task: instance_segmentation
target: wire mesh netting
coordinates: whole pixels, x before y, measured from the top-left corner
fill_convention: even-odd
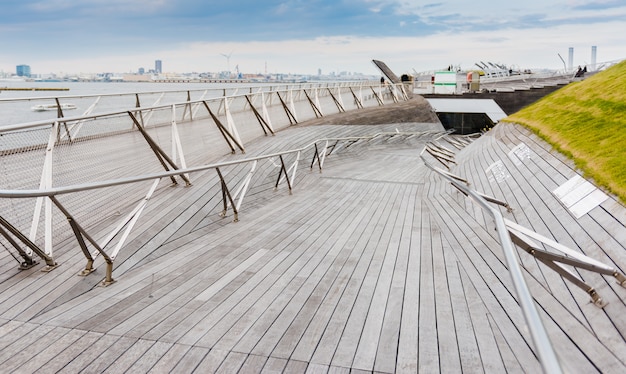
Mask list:
[[[134,95],[104,96],[95,98],[99,108],[117,105],[113,112],[75,117],[54,118],[46,122],[10,126],[12,130],[0,131],[0,189],[6,192],[72,187],[74,192],[57,194],[56,199],[80,226],[94,233],[94,238],[101,239],[144,198],[153,181],[148,180],[135,183],[119,182],[140,176],[151,176],[175,168],[204,166],[256,138],[306,120],[357,108],[380,105],[379,97],[391,102],[392,97],[380,87],[295,87],[282,86],[260,88],[138,93]],[[45,247],[45,206],[53,203],[46,197],[17,198],[0,198],[0,215],[41,248]],[[253,178],[249,194],[255,195],[274,187],[279,174],[279,159],[264,161],[265,172]],[[61,208],[52,206],[52,247],[74,235]],[[287,169],[295,163],[294,154],[284,159]],[[75,98],[82,106],[95,97]],[[163,181],[155,194],[168,193],[163,187],[169,184]],[[0,236],[0,244],[8,248],[12,247],[5,237]],[[279,188],[286,188],[284,173]],[[104,187],[104,182],[122,184]],[[93,189],[88,186],[101,184]],[[297,164],[301,169],[302,159]]]

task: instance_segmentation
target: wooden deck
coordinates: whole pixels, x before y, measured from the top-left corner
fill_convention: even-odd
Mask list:
[[[220,194],[214,173],[196,175],[193,187],[160,188],[114,267],[115,284],[98,288],[101,272],[83,278],[75,276],[84,260],[75,243],[67,242],[58,268],[49,273],[4,266],[0,294],[0,360],[3,372],[107,372],[290,373],[541,372],[541,367],[529,335],[490,219],[474,204],[423,165],[418,156],[426,140],[415,138],[404,141],[377,141],[355,145],[328,157],[323,173],[307,171],[311,158],[303,158],[292,195],[282,186],[273,192],[277,169],[270,163],[262,164],[236,223],[217,216]],[[507,201],[514,210],[505,217],[615,267],[626,271],[626,209],[612,197],[577,220],[551,192],[577,173],[569,162],[549,150],[538,138],[516,126],[503,124],[458,152],[453,172],[468,178],[475,189]],[[589,296],[523,252],[519,259],[563,368],[569,372],[619,373],[626,371],[626,291],[611,278],[583,271],[579,273],[610,303],[602,310],[589,302]],[[321,137],[364,135],[384,131],[423,131],[439,128],[436,124],[408,123],[375,126],[339,125],[295,126],[247,145],[246,155],[227,156],[231,159],[295,148]],[[519,163],[508,154],[522,142],[533,152]],[[501,161],[508,177],[499,180],[486,171],[495,161]],[[246,167],[225,171],[229,176],[248,172]]]

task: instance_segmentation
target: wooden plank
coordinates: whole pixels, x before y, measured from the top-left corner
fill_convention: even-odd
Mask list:
[[[502,332],[498,328],[497,324],[490,315],[487,315],[495,338],[498,349],[504,365],[507,372],[520,372],[524,370],[524,364],[520,362],[516,356],[515,351],[515,347],[510,346],[504,337]]]
[[[243,374],[261,373],[268,359],[267,357],[252,355],[248,355],[239,372]]]
[[[244,363],[248,355],[244,353],[234,352],[229,352],[229,353],[215,373],[222,373],[226,374],[238,372]]]
[[[215,373],[227,356],[229,352],[221,350],[213,349],[208,353],[196,368],[196,371],[200,373]]]
[[[434,372],[439,371],[439,358],[437,332],[433,273],[434,273],[432,257],[432,241],[430,217],[426,212],[426,208],[421,211],[423,215],[421,223],[421,240],[420,247],[421,253],[420,270],[420,286],[418,331],[418,360],[419,370],[423,370],[426,372]]]
[[[80,338],[68,346],[62,351],[42,365],[39,371],[41,372],[45,371],[52,372],[59,372],[66,366],[73,361],[92,346],[95,346],[102,337],[102,334],[93,332],[75,331],[83,334]],[[38,357],[35,361],[40,362]]]
[[[317,364],[309,364],[306,369],[306,373],[309,374],[325,374],[329,371],[329,367],[325,365]]]
[[[516,174],[516,168],[509,160],[502,157],[502,164],[512,176],[501,184],[503,191],[510,191],[507,196],[515,196],[518,206],[522,208],[514,211],[515,218],[521,223],[538,231],[550,235],[549,226],[554,230],[558,230],[560,224],[552,219],[552,214],[550,210],[545,208],[546,201],[540,198],[536,193],[534,188],[528,184],[527,180],[532,180],[534,176],[528,175],[520,176]],[[520,256],[521,261],[525,264],[536,279],[543,283],[545,287],[553,289],[555,293],[564,295],[563,302],[569,304],[570,308],[575,308],[575,304],[571,298],[566,298],[569,293],[561,277],[551,271],[546,272],[545,266],[538,263],[532,256],[526,256],[523,252]],[[516,167],[523,167],[523,163]],[[492,151],[493,152],[497,151],[497,147]],[[497,157],[494,155],[490,154],[491,157]]]
[[[277,358],[269,357],[261,372],[261,373],[266,374],[276,374],[283,373],[284,370],[289,360],[285,359],[281,359]]]
[[[462,372],[459,354],[459,350],[455,328],[456,322],[451,299],[449,277],[453,276],[448,273],[448,262],[458,265],[458,261],[448,246],[448,243],[444,246],[440,231],[436,224],[431,221],[431,237],[433,268],[433,284],[434,288],[437,332],[439,355],[439,370],[442,372]]]
[[[121,356],[117,357],[111,364],[111,365],[106,368],[105,373],[115,373],[124,372],[128,370],[145,352],[151,348],[154,343],[153,341],[142,340],[136,340],[134,344],[126,349],[124,351]]]
[[[350,233],[357,228],[358,221],[364,216],[364,210],[354,215],[351,209],[359,209],[360,203],[365,194],[359,192],[360,196],[354,199],[350,209],[346,209],[339,218],[333,232],[326,230],[323,237],[325,241],[322,245],[317,246],[321,254],[326,254],[316,263],[311,262],[309,266],[314,265],[314,269],[310,271],[302,271],[299,275],[304,276],[309,275],[305,282],[297,291],[265,334],[264,339],[272,334],[276,344],[271,354],[275,357],[287,358],[291,356],[294,349],[302,337],[308,323],[318,309],[320,303],[350,254],[350,251],[345,250],[345,245],[350,237]],[[261,340],[257,347],[269,346]],[[343,202],[340,206],[346,206]],[[274,302],[272,307],[278,303]]]
[[[488,320],[489,313],[486,309],[480,297],[471,284],[471,282],[464,271],[460,271],[462,284],[471,320],[472,327],[473,327],[482,365],[482,370],[486,372],[503,372],[505,368],[502,362],[501,356]]]
[[[31,360],[47,348],[54,342],[60,340],[70,330],[59,328],[53,328],[48,330],[44,329],[45,334],[41,335],[35,340],[31,341],[27,344],[25,344],[29,336],[26,336],[20,339],[18,343],[12,345],[13,349],[18,349],[15,353],[2,362],[3,371],[5,367],[8,372],[15,371],[20,366]],[[5,358],[3,355],[0,359]],[[8,351],[10,352],[10,347]]]
[[[507,201],[514,209],[513,211],[514,219],[519,216],[523,219],[527,211],[518,209],[519,206],[518,199],[524,196],[519,190],[519,196],[516,194],[506,194],[505,191],[509,191],[511,176],[501,181],[491,180],[488,183],[498,190],[496,197],[500,197],[503,201]],[[540,265],[533,257],[520,254],[518,258],[523,267],[529,271],[536,279],[548,287],[549,281],[544,278],[544,274],[541,270]],[[479,170],[496,161],[500,161],[502,167],[509,176],[510,172],[506,165],[501,159],[497,158],[488,151],[481,150],[475,160],[476,166]],[[489,230],[493,238],[496,239],[495,231]],[[562,283],[562,280],[554,278],[555,282]],[[484,227],[493,226],[493,223],[490,222]],[[533,219],[538,219],[540,224],[544,223],[533,215]],[[508,212],[502,216],[511,216]],[[529,210],[528,214],[536,214]]]
[[[239,276],[245,271],[254,263],[260,260],[268,251],[264,249],[260,249],[238,265],[201,293],[197,295],[195,299],[201,301],[206,301],[208,300],[221,290],[229,283]]]
[[[174,263],[176,263],[175,261]],[[189,260],[188,259],[188,261],[189,261]],[[192,259],[192,261],[193,261],[193,260]]]
[[[262,337],[267,329],[274,323],[274,320],[280,311],[280,308],[275,312],[265,311],[263,315],[265,317],[258,320],[250,331],[246,336],[234,349],[241,350],[252,349],[256,346],[258,346],[258,342]],[[355,223],[363,219],[363,215],[367,213],[367,209],[363,208],[360,212],[355,215],[344,222],[338,221],[337,229],[339,229],[338,233],[341,233],[344,229],[340,226],[347,224],[350,228],[348,232],[355,229],[359,225]],[[368,200],[373,199],[376,194],[367,189],[363,189],[363,191]],[[351,236],[344,231],[345,237],[340,237],[340,242],[343,242]],[[344,252],[351,252],[350,247],[344,249]],[[360,206],[369,206],[366,201]],[[332,242],[328,242],[327,246],[333,243]],[[351,212],[348,208],[347,213]],[[335,246],[340,247],[339,243]],[[380,186],[375,187],[379,188]]]
[[[401,142],[381,140],[372,145],[356,145],[332,156],[323,174],[311,173],[298,178],[307,188],[291,197],[270,193],[275,179],[261,175],[246,208],[251,218],[233,226],[214,221],[206,204],[216,201],[214,192],[193,195],[199,205],[168,211],[168,217],[184,211],[181,221],[161,225],[158,229],[143,221],[132,243],[142,250],[129,257],[115,285],[71,298],[67,290],[80,288],[71,270],[64,269],[48,284],[39,273],[11,277],[7,282],[19,287],[9,295],[34,294],[32,300],[6,299],[0,305],[0,353],[9,368],[34,370],[52,368],[65,371],[212,372],[221,367],[223,371],[336,372],[371,370],[383,372],[450,371],[540,371],[489,218],[474,204],[425,169]],[[579,311],[571,313],[561,301],[554,283],[547,290],[542,274],[528,280],[550,334],[568,370],[619,372],[626,356],[619,331],[624,302],[611,302],[604,312],[571,296]],[[492,187],[498,197],[521,194],[515,204],[533,206],[554,182],[541,169],[541,163],[513,165],[507,155],[516,141],[485,137],[485,141],[460,152],[458,169],[467,175],[477,174],[475,185],[491,189],[483,169],[500,158],[513,178],[531,176],[526,185],[510,180]],[[592,251],[613,252],[592,241],[619,235],[619,223],[600,208],[578,222],[566,216],[552,236],[590,245]],[[273,149],[288,148],[295,139],[307,141],[319,133],[309,130],[282,137],[277,143],[267,139]],[[63,259],[78,262],[81,256],[68,241]],[[600,286],[618,301],[620,288],[608,285],[609,279]],[[551,201],[532,211],[551,209],[557,222],[561,213]],[[146,211],[155,216],[168,203],[160,201]],[[532,224],[536,213],[519,214],[520,220]],[[362,126],[353,131],[371,134],[373,127]],[[30,347],[28,354],[14,359],[12,355]],[[601,234],[591,233],[608,222],[607,230]],[[32,318],[26,325],[10,318]],[[43,295],[62,297],[61,301],[46,300]],[[269,175],[272,165],[265,165],[261,174]],[[86,329],[113,333],[122,337],[91,332]],[[52,358],[47,366],[36,357]],[[209,177],[197,188],[210,187]],[[552,231],[551,221],[539,223]],[[336,125],[334,133],[344,133],[344,128]],[[232,169],[233,177],[247,171]],[[177,197],[171,189],[162,196]],[[356,170],[364,162],[372,168]],[[550,165],[557,171],[560,160]],[[184,203],[183,196],[172,201]]]
[[[172,344],[156,341],[128,370],[128,372],[141,373],[148,373],[159,361],[165,355],[172,349]]]
[[[342,270],[340,277],[342,281],[347,283],[337,305],[327,319],[327,326],[311,359],[311,363],[317,363],[326,365],[330,364],[337,349],[351,311],[355,303],[369,264],[372,260],[376,246],[375,243],[382,233],[382,226],[376,217],[387,216],[384,212],[387,207],[379,196],[388,196],[394,191],[389,189],[391,185],[376,185],[376,192],[370,193],[375,199],[368,214],[367,222],[363,225],[364,231],[357,231],[357,235],[353,236],[349,243],[351,254],[346,265]]]
[[[338,366],[361,365],[354,361],[360,346],[371,344],[373,345],[365,349],[372,352],[372,356],[375,356],[377,342],[363,339],[363,334],[365,330],[368,316],[372,301],[375,296],[376,286],[384,264],[389,241],[394,229],[391,223],[395,221],[399,213],[397,209],[404,186],[397,186],[389,193],[396,196],[396,200],[391,200],[380,217],[379,225],[377,225],[371,240],[367,243],[367,247],[373,247],[374,254],[367,265],[367,270],[363,277],[361,286],[342,336],[339,342],[332,364]],[[384,306],[379,314],[380,316],[384,315]],[[373,361],[367,367],[373,367]],[[393,265],[393,260],[389,264]],[[377,319],[379,322],[382,317]]]
[[[284,371],[285,374],[295,374],[306,373],[307,368],[308,364],[305,362],[297,361],[293,360],[289,360],[286,365]]]
[[[328,372],[328,374],[350,374],[350,372],[351,372],[349,368],[340,367],[334,366],[330,366]]]
[[[211,325],[205,325],[192,331],[180,341],[185,342],[199,341],[210,346],[227,331],[237,318],[248,309],[249,305],[246,303],[239,303],[239,298],[249,298],[253,300],[258,296],[249,295],[241,288],[241,295],[236,298],[232,298],[228,303],[223,303],[215,310],[208,314],[205,320],[210,320],[214,321]],[[292,231],[284,242],[287,245],[290,261],[297,265],[289,267],[287,272],[273,271],[273,277],[282,277],[286,281],[285,285],[289,284],[290,278],[296,275],[301,266],[305,265],[310,257],[316,254],[312,251],[306,251],[306,246],[302,246],[298,243],[306,240],[308,235],[302,235],[302,232],[318,233],[316,237],[321,238],[317,224],[329,225],[333,221],[322,221],[323,212],[319,219],[315,219],[315,225],[304,226],[301,230]],[[262,288],[258,288],[256,292],[261,292],[259,295],[263,294],[265,289],[272,287],[272,283],[265,280]],[[226,317],[227,324],[216,324],[215,317],[220,316]],[[274,297],[265,295],[264,302],[270,302]],[[283,266],[290,266],[287,262],[280,265]],[[211,330],[211,326],[215,324],[216,329]],[[237,304],[237,310],[231,309]],[[275,292],[280,290],[280,288],[275,288]],[[205,331],[209,333],[205,337]]]
[[[203,360],[209,353],[209,349],[201,347],[191,347],[180,360],[177,365],[173,368],[172,372],[188,373],[193,372],[196,368]]]
[[[254,247],[254,242],[250,242],[246,244],[246,247],[250,246]],[[159,330],[163,331],[163,330],[161,327]],[[223,260],[219,262],[220,263],[224,262],[223,261]],[[180,302],[178,302],[178,305],[180,305]],[[262,235],[259,237],[263,237],[263,235]],[[203,271],[205,270],[201,269],[199,269]],[[175,300],[174,302],[176,302]],[[245,239],[245,236],[244,237]]]
[[[375,300],[369,308],[359,343],[354,358],[353,368],[368,370],[373,370],[380,342],[380,337],[382,333],[384,320],[387,312],[391,314],[390,291],[396,264],[398,257],[399,237],[402,233],[403,221],[406,216],[408,193],[415,191],[409,188],[402,188],[397,194],[401,199],[395,203],[400,205],[394,215],[389,217],[387,224],[390,228],[391,232],[385,237],[381,238],[381,242],[384,247],[386,243],[386,251],[375,286],[373,296],[373,300]],[[395,348],[392,353],[393,360],[395,363]]]
[[[111,343],[110,341],[112,349],[106,349],[110,347],[108,346],[102,351],[100,351],[98,355],[92,356],[90,358],[83,367],[87,372],[103,372],[109,368],[113,362],[115,362],[129,349],[139,340],[130,338],[120,337]],[[145,343],[139,345],[134,350],[135,354],[138,350],[142,353],[148,348]],[[121,364],[128,363],[127,361],[122,361]],[[63,371],[68,370],[67,366]]]
[[[0,350],[12,341],[11,337],[15,338],[16,337],[29,331],[24,331],[23,327],[28,326],[32,329],[36,327],[31,324],[25,324],[24,322],[13,320],[7,320],[3,319],[0,328]],[[16,333],[21,330],[23,331],[19,334]]]
[[[354,270],[354,267],[361,252],[355,251],[356,241],[354,238],[362,237],[368,228],[368,223],[371,219],[371,214],[370,209],[375,209],[376,204],[379,200],[375,195],[369,192],[369,190],[364,189],[369,197],[368,200],[360,204],[361,208],[353,217],[346,228],[342,230],[344,234],[341,238],[335,245],[343,247],[345,259],[333,273],[335,277],[333,284],[329,286],[328,290],[325,297],[306,328],[298,342],[291,356],[294,360],[309,361],[318,346],[318,342],[325,330],[330,318],[338,303],[348,283],[350,277],[350,273]]]
[[[65,350],[72,347],[75,343],[85,335],[87,331],[61,329],[57,328],[56,330],[60,330],[57,335],[50,334],[46,335],[45,339],[38,342],[37,346],[31,345],[28,350],[23,351],[22,353],[10,361],[9,365],[3,365],[3,370],[11,371],[15,370],[19,372],[34,372],[39,370],[52,372],[52,363],[56,362],[58,357],[63,357],[67,360],[66,354]],[[26,352],[33,352],[37,353],[29,359]],[[25,361],[18,367],[17,365],[20,361]]]
[[[172,372],[173,368],[176,366],[189,350],[192,347],[185,345],[168,343],[159,341],[155,343],[155,345],[160,344],[156,347],[160,348],[163,344],[167,344],[171,347],[162,355],[154,361],[154,366],[152,366],[148,372],[151,373],[159,373]],[[150,357],[147,354],[142,357]],[[141,364],[141,360],[137,362]]]
[[[20,354],[22,351],[27,350],[29,346],[33,345],[54,329],[53,327],[47,326],[38,326],[36,329],[35,326],[27,326],[27,328],[21,331],[19,335],[15,334],[10,334],[14,336],[8,336],[6,335],[2,337],[2,349],[0,352],[0,364],[4,364],[16,355]],[[30,329],[30,333],[26,333],[29,331]]]
[[[418,186],[417,195],[421,197],[416,200],[415,207],[412,212],[410,230],[407,234],[409,235],[410,245],[405,286],[402,309],[401,326],[399,334],[397,361],[395,369],[397,373],[414,373],[418,371],[418,350],[419,328],[418,324],[419,318],[420,279],[421,257],[422,252],[421,237],[421,229],[423,217],[422,210],[425,206],[423,200],[427,194],[424,190],[424,185]]]
[[[92,367],[99,367],[102,372],[108,364],[107,359],[114,359],[122,352],[114,353],[111,348],[114,344],[117,349],[124,349],[130,346],[134,340],[132,339],[126,339],[120,340],[120,337],[100,334],[101,333],[95,333],[100,337],[95,343],[84,350],[75,358],[60,370],[59,373],[75,373],[85,369],[90,366]],[[102,360],[96,364],[93,363],[98,360]],[[115,345],[119,340],[121,344]],[[106,356],[103,358],[100,356]]]
[[[517,354],[522,358],[519,359],[529,365],[538,364],[536,357],[528,347],[529,337],[519,334],[525,323],[518,305],[507,288],[511,288],[507,272],[499,261],[483,262],[482,256],[490,253],[490,251],[479,251],[484,248],[484,244],[479,244],[475,239],[475,233],[466,227],[455,227],[451,229],[448,225],[462,222],[462,220],[449,217],[450,212],[441,206],[430,210],[437,213],[435,216],[439,226],[447,239],[450,243],[464,270],[469,276],[491,314],[497,322],[501,330],[508,333],[507,339],[518,348]],[[436,207],[438,203],[434,201],[429,201]],[[464,348],[460,347],[460,351],[462,354]],[[463,355],[460,356],[463,364]]]
[[[476,340],[474,329],[472,325],[469,311],[460,274],[460,269],[462,266],[456,258],[446,260],[446,272],[449,285],[450,299],[452,309],[458,353],[450,353],[453,358],[458,355],[458,361],[456,362],[451,358],[452,362],[447,364],[460,365],[463,371],[476,372],[483,370],[480,352]],[[447,254],[451,254],[452,250],[451,245],[445,237],[442,241],[442,245]]]
[[[408,286],[406,283],[409,271],[408,266],[411,249],[411,238],[413,222],[417,201],[417,194],[421,186],[412,186],[408,190],[408,200],[405,204],[406,208],[404,215],[398,223],[396,227],[400,229],[397,238],[390,243],[390,246],[397,246],[398,250],[397,260],[394,268],[392,272],[393,278],[390,287],[388,301],[375,358],[374,371],[381,372],[395,372],[398,359],[398,349],[402,318],[404,310],[403,309],[405,291]]]

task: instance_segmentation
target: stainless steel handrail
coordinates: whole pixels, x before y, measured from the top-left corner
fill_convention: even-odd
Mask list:
[[[282,180],[286,180],[291,195],[292,183],[289,176],[290,171],[294,179],[300,157],[300,153],[309,149],[314,148],[310,169],[312,170],[316,160],[321,173],[325,157],[329,155],[328,143],[335,140],[335,145],[341,141],[353,144],[360,140],[371,140],[375,138],[402,136],[433,135],[438,134],[433,131],[413,133],[402,133],[396,132],[380,133],[369,136],[318,139],[302,147],[285,151],[237,160],[166,171],[159,173],[147,174],[109,180],[55,188],[50,187],[37,190],[0,190],[0,198],[18,199],[27,198],[49,199],[66,217],[87,260],[87,264],[80,275],[87,275],[93,272],[93,265],[96,255],[102,255],[106,262],[106,270],[105,279],[102,284],[107,285],[114,283],[112,275],[114,260],[128,234],[159,181],[163,178],[171,177],[175,184],[174,176],[179,176],[187,181],[186,176],[192,173],[212,169],[216,171],[221,182],[223,209],[220,216],[225,217],[228,209],[232,207],[235,222],[238,221],[238,213],[245,191],[239,190],[232,196],[219,168],[249,163],[254,165],[251,171],[245,179],[244,187],[247,191],[250,175],[259,160],[272,160],[276,157],[280,159],[280,170],[276,184],[274,188],[277,189]],[[104,250],[110,241],[108,238],[102,246],[96,242],[91,236],[59,201],[56,196],[108,187],[130,184],[150,180],[154,182],[150,191],[135,210],[108,236],[112,238],[128,223],[124,237],[116,246],[110,255]],[[20,265],[21,270],[36,266],[37,262],[31,254],[21,249],[20,245],[9,235],[8,230],[41,258],[45,260],[47,265],[46,272],[53,269],[58,265],[52,255],[52,242],[46,239],[46,251],[42,250],[27,237],[0,215],[0,232],[18,251],[24,260]],[[292,167],[287,170],[283,156],[296,153],[296,160]],[[98,253],[91,253],[86,244],[85,239],[96,249]],[[317,143],[326,142],[321,154],[321,158]],[[238,194],[240,199],[235,202]]]
[[[407,136],[424,134],[424,132],[384,132],[368,136],[331,138],[324,138],[318,139],[302,147],[275,153],[246,158],[239,160],[216,163],[155,173],[129,177],[61,187],[55,187],[47,189],[25,190],[4,190],[0,189],[0,198],[23,198],[46,197],[85,191],[108,187],[116,186],[181,175],[242,164],[278,157],[305,151],[314,148],[317,143],[328,141],[344,141],[369,140],[381,136]]]
[[[261,93],[260,92],[241,93],[230,95],[185,101],[181,101],[173,103],[163,104],[152,106],[144,106],[138,107],[130,106],[124,109],[117,110],[85,115],[73,116],[67,116],[60,118],[55,117],[37,121],[1,126],[0,133],[14,131],[36,128],[43,126],[48,126],[55,121],[66,122],[78,121],[90,119],[96,119],[127,114],[129,112],[135,112],[157,110],[167,109],[173,106],[178,106],[194,104],[199,104],[205,102],[209,102],[220,101],[226,99],[234,99]],[[371,88],[369,87],[379,88],[380,84],[363,84],[352,86],[336,86],[339,88]],[[264,94],[272,94],[284,92],[290,88],[286,88],[261,92]],[[395,86],[397,89],[401,89],[402,84],[389,85],[382,87],[388,89]],[[316,87],[312,88],[299,88],[299,90],[312,89]],[[317,87],[325,89],[326,87]],[[89,96],[80,96],[84,98]],[[11,101],[16,99],[7,99]]]
[[[11,102],[26,101],[49,100],[57,98],[69,99],[84,98],[107,97],[132,96],[136,94],[148,95],[164,93],[176,93],[199,92],[209,91],[222,92],[225,90],[248,89],[259,89],[268,88],[269,90],[264,92],[274,91],[277,89],[283,90],[291,88],[303,89],[308,89],[319,88],[317,89],[352,87],[362,86],[369,87],[370,85],[379,84],[374,81],[361,80],[363,81],[320,82],[296,83],[279,83],[251,84],[233,83],[229,85],[221,87],[201,88],[190,90],[183,90],[179,89],[173,90],[161,90],[134,92],[103,93],[99,94],[69,95],[54,95],[30,97],[8,98],[0,98],[0,103]]]
[[[450,177],[446,172],[432,165],[424,156],[424,149],[419,156],[427,167],[438,174],[443,178],[451,183],[465,194],[473,199],[479,206],[493,217],[502,249],[520,305],[540,361],[543,368],[546,373],[562,373],[561,367],[551,342],[546,331],[524,278],[505,222],[501,213],[487,202],[482,196],[472,189]]]

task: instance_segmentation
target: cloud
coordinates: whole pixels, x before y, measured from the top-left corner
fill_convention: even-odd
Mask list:
[[[2,6],[12,12],[0,12],[0,69],[13,72],[16,64],[30,64],[34,71],[42,73],[61,70],[90,72],[107,71],[125,72],[152,66],[155,59],[162,59],[166,71],[217,71],[225,69],[226,61],[219,55],[234,50],[231,65],[239,64],[242,71],[262,71],[266,60],[270,71],[315,72],[319,66],[325,71],[341,70],[377,72],[370,63],[371,58],[385,59],[398,65],[398,70],[425,69],[462,62],[472,65],[475,59],[486,55],[497,61],[559,68],[558,51],[566,53],[568,46],[599,46],[599,60],[605,51],[607,59],[621,58],[618,52],[626,43],[626,5],[621,1],[583,1],[562,0],[552,3],[541,0],[527,0],[522,3],[475,0],[470,3],[460,0],[425,3],[403,0],[248,0],[213,2],[202,0],[161,0],[157,1],[95,0],[76,1],[60,0],[5,0]]]
[[[622,8],[626,6],[623,0],[597,0],[595,1],[577,1],[573,3],[572,9],[579,11],[596,10],[604,10],[618,8]]]

